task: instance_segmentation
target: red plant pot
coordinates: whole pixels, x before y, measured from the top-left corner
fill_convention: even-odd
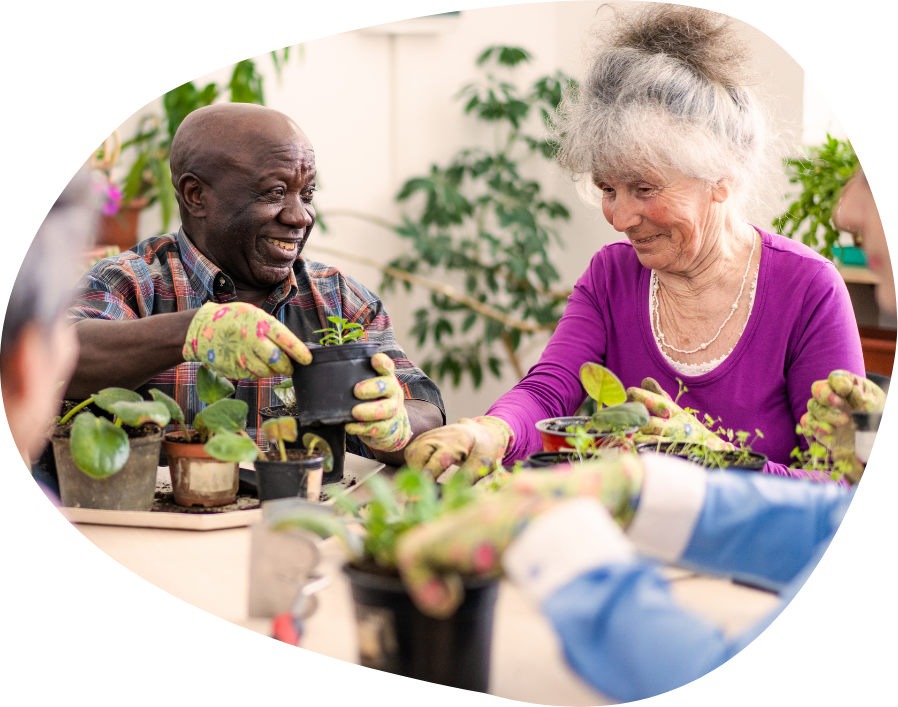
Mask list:
[[[543,451],[549,452],[573,450],[573,448],[566,440],[573,435],[565,430],[569,427],[578,427],[588,425],[592,418],[585,416],[579,417],[563,417],[546,419],[536,423],[536,427],[540,434],[543,445]],[[588,435],[597,441],[597,446],[602,446],[605,438],[613,438],[613,446],[620,446],[620,435],[616,433],[593,432]],[[638,430],[636,426],[625,431],[625,439],[629,441]]]

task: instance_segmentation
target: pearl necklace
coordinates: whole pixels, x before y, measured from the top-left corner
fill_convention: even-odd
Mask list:
[[[667,348],[682,354],[692,354],[704,350],[718,339],[723,329],[730,320],[736,311],[746,283],[757,241],[757,234],[753,235],[752,247],[739,292],[735,301],[732,305],[729,314],[721,325],[713,338],[709,341],[700,345],[696,348],[688,351],[677,348],[667,343],[664,335],[660,328],[660,316],[657,292],[659,284],[656,271],[652,270],[651,285],[653,295],[652,302],[651,321],[658,335],[658,341]]]

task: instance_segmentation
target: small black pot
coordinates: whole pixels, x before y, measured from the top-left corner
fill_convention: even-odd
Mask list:
[[[376,575],[347,565],[343,570],[349,575],[360,635],[366,638],[361,643],[361,665],[412,678],[472,691],[486,692],[489,685],[490,657],[494,610],[498,589],[498,579],[465,582],[465,599],[454,615],[447,619],[437,619],[426,616],[416,608],[398,577]]]
[[[565,452],[561,451],[545,452],[546,451],[533,454],[528,457],[524,463],[524,468],[537,469],[550,467],[562,464],[576,463],[580,461],[579,455],[575,452]]]
[[[379,344],[372,342],[354,342],[337,346],[318,347],[310,346],[313,361],[307,366],[294,366],[293,380],[298,411],[297,419],[301,426],[343,424],[355,421],[350,410],[361,402],[353,394],[355,384],[378,375],[369,360],[378,350]]]
[[[260,501],[294,497],[308,498],[308,490],[310,475],[321,472],[324,456],[317,456],[307,459],[282,461],[258,460],[254,463],[256,473],[258,496]],[[321,480],[319,479],[316,485],[320,494]]]
[[[298,429],[297,442],[285,442],[286,449],[304,449],[303,436],[307,433],[312,433],[322,438],[330,446],[333,456],[333,465],[331,471],[324,474],[323,484],[339,483],[343,478],[346,449],[346,437],[344,424],[330,425],[320,425],[304,426],[297,420]],[[286,407],[268,407],[260,410],[260,414],[263,419],[291,416],[285,412]]]
[[[659,444],[650,442],[637,445],[636,449],[637,453],[655,452],[672,456],[686,460],[691,461],[690,455],[685,451],[689,446],[694,446],[681,443],[674,444],[670,443],[663,443]]]

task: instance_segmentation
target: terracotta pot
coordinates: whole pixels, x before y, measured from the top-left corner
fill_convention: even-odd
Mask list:
[[[128,206],[121,209],[114,215],[101,217],[99,223],[96,244],[101,245],[116,245],[123,251],[130,249],[138,242],[138,220],[140,212],[148,205],[148,199],[135,199]]]
[[[69,438],[63,431],[51,439],[58,477],[61,502],[66,507],[135,511],[152,511],[155,496],[156,476],[162,434],[161,430],[152,435],[130,439],[130,452],[127,462],[118,472],[104,479],[94,479],[77,467],[71,455]]]
[[[565,431],[555,431],[549,428],[557,425],[565,428],[587,425],[591,421],[590,417],[582,416],[580,417],[562,417],[543,420],[536,423],[536,427],[540,434],[543,444],[543,451],[549,452],[560,451],[568,451],[574,449],[565,440],[572,435]],[[626,446],[617,442],[620,438],[620,434],[600,433],[596,432],[588,434],[601,446],[603,440],[610,437],[614,438],[615,442],[612,446]],[[625,430],[625,437],[628,441],[638,430],[638,426]]]
[[[206,453],[202,444],[185,442],[185,433],[167,433],[162,443],[162,448],[168,458],[175,503],[182,506],[195,506],[212,507],[230,504],[236,500],[239,483],[239,462],[223,462],[212,457]]]

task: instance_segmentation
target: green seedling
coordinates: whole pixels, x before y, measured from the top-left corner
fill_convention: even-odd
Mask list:
[[[303,444],[310,454],[320,454],[324,456],[323,470],[325,473],[329,472],[333,469],[334,459],[333,453],[329,444],[322,438],[312,433],[304,433],[302,440]]]
[[[360,324],[335,316],[331,316],[327,318],[334,326],[314,331],[314,333],[323,333],[319,343],[325,346],[334,345],[341,345],[356,340],[364,334],[364,328]]]
[[[285,442],[296,442],[298,433],[295,418],[289,417],[281,417],[267,420],[262,424],[262,430],[266,438],[270,444],[276,444],[278,448],[281,460],[286,463],[287,457]]]
[[[649,421],[648,411],[642,403],[626,401],[626,392],[622,383],[611,371],[597,363],[587,362],[582,365],[579,371],[581,382],[588,395],[596,402],[597,409],[585,431],[615,433],[646,425]]]

